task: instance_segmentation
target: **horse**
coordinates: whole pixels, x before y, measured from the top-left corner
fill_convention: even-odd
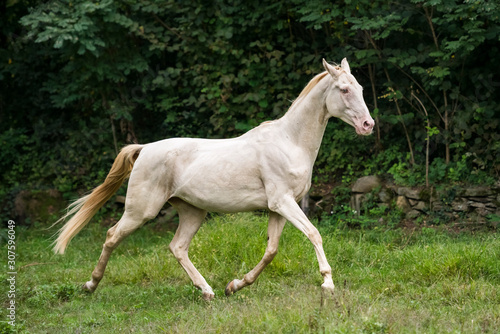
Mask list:
[[[325,71],[313,77],[281,118],[263,123],[238,137],[226,139],[170,138],[143,145],[133,144],[124,147],[117,156],[104,182],[87,195],[77,200],[68,207],[68,212],[58,221],[63,221],[71,217],[58,232],[53,251],[62,255],[70,241],[91,219],[105,202],[111,198],[125,180],[129,177],[124,213],[118,222],[108,230],[99,260],[89,280],[82,287],[85,291],[94,292],[102,278],[110,256],[119,243],[146,222],[156,217],[167,201],[178,211],[179,223],[169,248],[196,287],[201,290],[204,299],[209,300],[215,298],[213,290],[189,259],[188,252],[192,239],[202,224],[208,212],[232,213],[265,209],[269,211],[267,247],[260,262],[241,279],[235,279],[227,284],[225,292],[228,296],[253,283],[277,253],[279,241],[285,222],[288,221],[305,235],[313,245],[323,280],[322,293],[333,294],[334,288],[331,269],[322,246],[322,238],[317,229],[309,220],[298,204],[310,189],[313,168],[328,121],[331,117],[339,118],[353,127],[358,135],[370,135],[375,124],[364,101],[361,86],[351,73],[348,61],[344,58],[339,66],[322,61]]]

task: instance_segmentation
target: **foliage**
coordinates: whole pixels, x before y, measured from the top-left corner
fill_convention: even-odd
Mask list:
[[[337,187],[333,193],[335,196],[335,202],[330,212],[323,212],[320,216],[319,225],[323,227],[365,229],[376,229],[381,228],[392,229],[402,225],[401,223],[405,216],[404,212],[394,205],[383,204],[378,202],[378,194],[380,191],[380,187],[364,195],[363,199],[360,204],[360,212],[357,212],[348,204],[351,199],[351,192],[349,188]],[[346,189],[339,191],[337,189]]]
[[[316,166],[316,182],[339,180],[349,183],[357,176],[367,173],[390,174],[398,183],[423,184],[427,165],[431,183],[454,182],[488,183],[498,178],[500,162],[499,100],[500,78],[496,75],[499,58],[500,4],[494,1],[408,0],[400,2],[368,1],[236,1],[182,1],[138,0],[89,2],[81,0],[11,0],[4,3],[0,23],[2,38],[0,42],[0,133],[1,203],[11,201],[17,191],[29,188],[57,188],[67,196],[90,189],[101,181],[119,147],[130,142],[147,142],[175,136],[187,136],[216,138],[236,136],[266,120],[280,117],[310,78],[321,70],[321,58],[338,61],[347,56],[356,77],[365,88],[365,99],[377,122],[376,133],[370,138],[357,138],[350,127],[337,120],[330,121]]]

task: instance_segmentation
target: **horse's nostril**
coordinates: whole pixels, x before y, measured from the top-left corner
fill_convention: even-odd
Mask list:
[[[364,120],[363,127],[363,128],[368,129],[374,126],[373,125],[371,122],[370,122],[366,120],[365,122]]]

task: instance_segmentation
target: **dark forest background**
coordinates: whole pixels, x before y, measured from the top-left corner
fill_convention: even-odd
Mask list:
[[[307,82],[322,69],[321,58],[337,63],[346,57],[356,78],[364,86],[365,100],[376,122],[374,136],[358,138],[350,126],[334,118],[330,121],[317,162],[313,180],[314,184],[337,183],[350,184],[360,175],[377,174],[403,185],[468,184],[490,184],[498,181],[500,169],[500,3],[496,1],[412,0],[391,1],[373,0],[328,2],[319,0],[267,1],[176,1],[132,0],[72,1],[8,0],[3,2],[0,17],[0,198],[2,218],[9,215],[19,192],[57,189],[67,200],[89,190],[103,181],[118,150],[127,143],[143,143],[179,136],[222,138],[237,136],[264,121],[282,116]]]

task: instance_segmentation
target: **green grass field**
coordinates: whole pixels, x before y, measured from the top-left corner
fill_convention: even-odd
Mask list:
[[[252,214],[215,216],[207,221],[194,239],[190,251],[190,258],[214,289],[216,296],[212,302],[205,302],[167,248],[174,232],[156,224],[149,224],[133,234],[114,252],[103,280],[94,294],[89,295],[80,291],[80,285],[88,280],[99,256],[107,228],[93,221],[73,240],[64,256],[53,255],[50,248],[52,230],[17,228],[16,331],[31,333],[327,333],[498,333],[500,329],[500,242],[497,233],[469,233],[453,234],[428,228],[413,230],[380,230],[320,229],[327,257],[332,267],[336,291],[334,297],[322,300],[320,286],[322,282],[313,248],[309,241],[289,224],[285,226],[278,255],[253,285],[228,298],[224,294],[225,285],[234,278],[240,278],[260,260],[266,246],[267,230],[266,217]],[[15,332],[6,323],[7,293],[2,290],[1,333]],[[7,255],[1,276],[2,286],[6,289]]]

